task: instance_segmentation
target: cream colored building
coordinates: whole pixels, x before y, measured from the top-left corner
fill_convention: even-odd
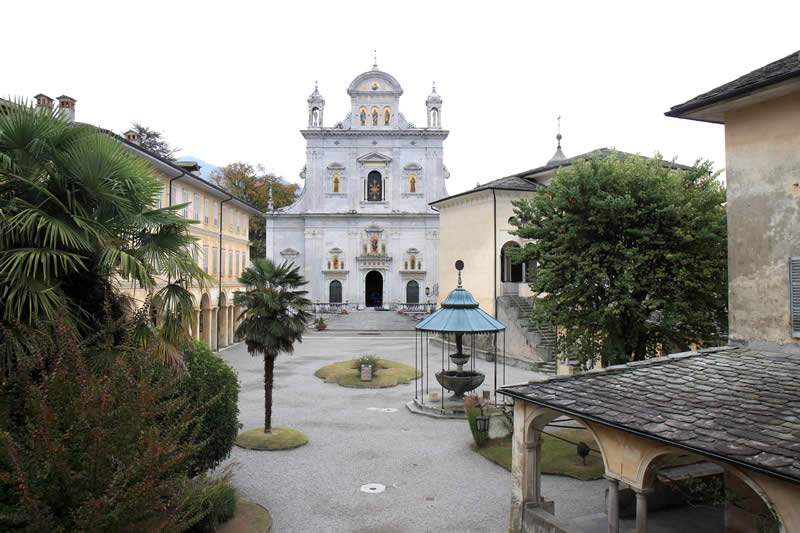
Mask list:
[[[196,318],[191,330],[193,336],[208,343],[214,350],[230,345],[234,340],[234,331],[239,310],[233,303],[234,293],[246,288],[236,280],[249,263],[249,216],[262,217],[262,213],[253,206],[194,174],[200,168],[194,163],[166,161],[139,146],[135,132],[130,131],[125,133],[125,146],[148,162],[163,185],[159,206],[190,204],[179,213],[197,222],[191,226],[190,233],[198,239],[199,248],[194,260],[214,279],[212,286],[203,291],[198,288],[191,289],[196,305]],[[143,303],[147,295],[143,289],[127,285],[122,290],[133,297],[137,305]]]

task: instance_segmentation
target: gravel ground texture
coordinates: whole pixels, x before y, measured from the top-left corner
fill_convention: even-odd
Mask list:
[[[272,420],[275,425],[296,428],[307,435],[310,443],[294,450],[263,452],[234,448],[231,460],[239,464],[233,481],[243,498],[259,503],[271,511],[274,532],[502,532],[508,530],[511,474],[472,451],[469,428],[465,420],[437,419],[410,413],[404,405],[414,397],[415,383],[382,389],[352,389],[324,382],[312,374],[321,366],[369,354],[414,366],[414,320],[392,312],[366,311],[325,317],[329,328],[322,332],[307,330],[302,343],[295,344],[295,354],[281,354],[276,362]],[[249,355],[243,343],[224,350],[223,355],[238,371],[241,384],[240,417],[244,431],[264,425],[263,360]],[[603,512],[604,480],[585,482],[557,476],[545,476],[542,489],[547,498],[555,500],[556,516],[567,518]],[[542,376],[518,368],[506,367],[506,383],[519,383]],[[492,384],[493,365],[478,359],[475,366],[487,374],[485,390]],[[358,489],[373,482],[386,486],[384,492],[366,493]],[[431,375],[431,390],[440,390]],[[431,356],[431,370],[440,359]]]

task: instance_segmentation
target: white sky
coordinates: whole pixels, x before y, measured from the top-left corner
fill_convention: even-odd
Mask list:
[[[305,142],[298,131],[307,125],[307,99],[317,79],[326,101],[325,126],[333,126],[350,110],[346,89],[352,79],[372,67],[373,49],[378,49],[378,68],[395,76],[402,85],[401,112],[414,124],[425,126],[425,101],[434,79],[443,101],[442,125],[451,132],[445,143],[445,163],[452,174],[447,186],[451,195],[495,178],[543,165],[555,152],[556,116],[562,115],[563,150],[568,157],[605,146],[650,156],[657,150],[688,165],[701,156],[724,168],[724,127],[664,117],[663,113],[673,106],[797,50],[800,3],[787,1],[551,2],[416,2],[312,2],[192,2],[131,0],[127,2],[4,2],[2,9],[0,96],[68,95],[77,99],[76,119],[122,132],[135,120],[160,131],[186,154],[220,166],[238,160],[261,164],[294,183],[305,161]]]

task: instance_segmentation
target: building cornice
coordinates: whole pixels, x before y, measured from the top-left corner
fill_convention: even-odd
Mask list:
[[[307,139],[314,138],[337,137],[422,137],[445,140],[449,134],[449,130],[429,129],[410,129],[406,130],[392,129],[349,130],[333,128],[324,128],[320,129],[312,129],[300,130],[303,137]]]

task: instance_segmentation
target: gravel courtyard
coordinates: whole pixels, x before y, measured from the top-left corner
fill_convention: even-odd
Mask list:
[[[414,323],[406,316],[372,310],[330,317],[328,331],[308,331],[292,355],[281,354],[276,362],[273,410],[273,425],[294,427],[309,437],[309,444],[290,451],[262,452],[234,448],[231,459],[240,464],[233,480],[242,497],[264,505],[273,514],[274,532],[507,532],[510,495],[510,473],[470,450],[471,438],[466,421],[435,419],[410,413],[404,405],[414,397],[414,383],[385,389],[350,389],[322,382],[313,372],[330,363],[371,354],[414,366]],[[241,383],[240,418],[245,430],[263,426],[263,360],[249,356],[243,343],[223,351],[223,356],[237,369]],[[563,518],[602,512],[605,481],[581,482],[558,476],[545,476],[544,494],[556,501],[556,514]],[[508,366],[507,383],[519,383],[535,378],[536,374]],[[360,492],[360,486],[376,482],[386,487],[384,492],[375,494]],[[479,360],[476,366],[487,374],[487,385],[492,382],[492,364]],[[431,390],[438,386],[431,376]]]

